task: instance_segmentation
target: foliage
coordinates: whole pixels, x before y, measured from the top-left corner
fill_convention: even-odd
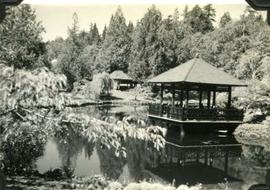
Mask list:
[[[267,116],[269,116],[270,112],[270,108],[269,101],[270,101],[269,96],[270,91],[269,84],[269,77],[267,76],[262,80],[252,80],[249,84],[247,91],[240,93],[239,96],[238,101],[235,102],[237,107],[245,109],[245,116],[244,120],[250,123],[261,122],[265,120]]]
[[[232,22],[232,19],[229,12],[225,12],[220,19],[219,26],[220,27],[224,27],[228,24]]]
[[[202,8],[198,5],[196,5],[189,11],[186,10],[184,17],[184,22],[191,26],[193,33],[197,33],[198,32],[203,33],[203,34],[214,30],[213,22],[215,21],[216,12],[212,5],[210,3]]]
[[[138,85],[133,89],[131,91],[135,96],[134,95],[135,100],[138,100],[140,96],[141,97],[144,99],[152,99],[153,94],[152,91],[151,87],[148,86]]]
[[[152,74],[152,70],[155,66],[155,62],[158,57],[159,49],[160,45],[158,41],[158,29],[161,24],[162,20],[162,16],[160,11],[153,5],[147,12],[142,19],[138,22],[133,35],[132,53],[131,58],[131,63],[129,66],[129,72],[133,78],[138,79],[145,79]]]
[[[81,65],[77,64],[77,59],[79,55],[82,50],[82,46],[81,42],[78,37],[79,34],[78,17],[76,13],[74,13],[73,18],[73,22],[72,27],[68,29],[68,37],[66,41],[65,42],[65,46],[58,58],[57,60],[58,60],[57,70],[61,73],[65,74],[67,78],[70,91],[73,87],[73,84],[79,76],[80,66]]]
[[[98,60],[99,64],[103,65],[105,69],[105,71],[110,73],[116,70],[121,70],[125,72],[126,72],[128,67],[131,42],[132,42],[130,37],[129,28],[127,27],[125,18],[120,7],[119,6],[116,12],[111,18],[109,25],[106,29],[106,37],[103,42],[101,49],[98,56]]]
[[[45,44],[42,40],[42,33],[45,31],[41,23],[37,21],[35,11],[28,5],[21,5],[19,6],[8,9],[7,17],[0,25],[0,60],[5,64],[9,66],[13,66],[15,68],[19,68],[32,69],[37,67],[37,63],[41,57],[46,51]]]
[[[6,130],[4,139],[1,145],[0,151],[4,153],[4,157],[3,161],[4,167],[4,173],[11,175],[26,175],[32,172],[36,168],[33,168],[35,162],[39,157],[43,155],[44,148],[47,138],[47,134],[42,130],[40,130],[40,127],[35,125],[30,122],[22,122],[18,121],[18,122],[13,123],[12,128]]]
[[[95,94],[97,98],[98,98],[103,95],[104,95],[108,96],[113,88],[113,81],[110,77],[110,75],[104,72],[103,73],[99,73],[93,76],[93,79],[91,83],[91,89]]]
[[[128,186],[123,189],[128,190],[133,190],[137,189],[142,190],[201,190],[203,186],[199,185],[191,187],[189,187],[186,185],[181,185],[177,188],[174,187],[170,185],[165,185],[157,183],[154,183],[143,182],[139,183],[131,183],[127,185]]]
[[[63,38],[59,37],[51,41],[49,41],[46,47],[47,49],[48,58],[50,61],[57,60],[57,59],[61,54],[63,50],[65,47],[65,40]]]
[[[126,151],[125,144],[127,138],[135,139],[147,143],[153,143],[153,147],[159,151],[165,146],[165,139],[162,137],[165,137],[166,130],[157,126],[143,127],[139,127],[141,123],[138,119],[137,123],[129,123],[128,118],[124,118],[123,121],[116,121],[112,118],[108,117],[105,121],[95,119],[83,114],[65,113],[59,120],[58,125],[61,129],[63,124],[70,123],[76,126],[76,130],[81,131],[84,135],[90,141],[99,142],[100,145],[109,149],[114,149],[116,157],[126,157]]]
[[[60,110],[67,101],[58,91],[65,87],[65,77],[61,75],[56,75],[48,71],[48,68],[40,68],[30,71],[16,69],[16,70],[3,64],[0,64],[1,92],[0,103],[1,101],[0,113],[1,133],[1,147],[4,148],[0,151],[4,154],[4,161],[6,173],[19,174],[27,170],[27,165],[31,166],[31,164],[36,158],[42,154],[42,145],[44,145],[47,135],[47,128],[51,126],[54,120],[45,120],[45,117],[53,115],[50,111],[50,108],[54,108]],[[28,154],[23,158],[25,159],[20,161],[18,155],[22,155],[24,153]],[[6,137],[2,140],[2,136]],[[40,126],[44,126],[41,129]]]
[[[103,65],[98,63],[97,57],[100,50],[100,48],[99,46],[94,44],[95,45],[89,45],[84,48],[77,59],[78,64],[80,65],[79,72],[79,77],[77,77],[77,81],[79,80],[86,79],[90,80],[93,79],[93,75],[97,72],[101,72],[104,70]]]
[[[264,148],[268,151],[270,151],[269,142],[270,126],[266,124],[265,125],[259,124],[243,124],[237,128],[234,133],[235,137],[236,137],[237,141],[245,145],[256,146],[260,146]]]
[[[102,174],[106,176],[106,178],[110,179],[117,180],[123,172],[123,169],[126,163],[126,158],[122,156],[124,156],[124,154],[122,155],[118,155],[115,153],[119,151],[112,147],[112,148],[109,147],[104,145],[104,143],[100,142],[98,142],[97,145],[97,152],[100,162],[100,167]]]
[[[17,110],[21,108],[46,107],[54,106],[60,109],[60,108],[66,101],[61,94],[59,96],[59,90],[65,88],[66,81],[65,80],[66,78],[62,75],[56,75],[51,72],[46,68],[39,68],[32,71],[18,70],[20,69],[15,70],[11,67],[5,66],[4,64],[0,64],[1,94],[1,100],[0,98],[1,106],[0,110]]]

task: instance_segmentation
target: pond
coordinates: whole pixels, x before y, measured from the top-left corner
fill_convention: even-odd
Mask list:
[[[39,144],[38,152],[32,155],[31,167],[36,173],[48,175],[57,168],[62,168],[70,176],[83,176],[102,175],[125,184],[136,181],[147,180],[152,180],[164,183],[172,183],[176,185],[185,184],[192,185],[202,183],[204,187],[211,189],[213,188],[222,189],[229,187],[232,189],[248,189],[251,185],[265,183],[265,177],[267,173],[268,157],[270,158],[270,152],[260,151],[254,149],[244,150],[249,151],[257,151],[257,156],[260,157],[260,162],[264,161],[264,165],[259,165],[256,161],[247,159],[241,155],[243,146],[236,142],[233,136],[227,134],[222,131],[209,134],[186,134],[180,138],[172,137],[168,138],[169,143],[167,143],[165,148],[162,152],[158,152],[138,142],[131,140],[127,143],[126,156],[117,156],[114,150],[100,145],[83,138],[75,134],[67,133],[65,137],[66,141],[64,143],[61,138],[55,136],[47,138],[45,142]],[[134,107],[128,106],[105,106],[97,107],[91,106],[80,108],[75,108],[77,113],[86,113],[96,118],[100,119],[110,116],[121,120],[124,116],[132,116],[147,121],[147,108],[143,106]],[[26,154],[32,150],[27,151],[21,151],[20,155],[12,156],[20,161],[27,158]]]

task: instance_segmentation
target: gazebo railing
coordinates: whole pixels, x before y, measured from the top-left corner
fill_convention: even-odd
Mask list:
[[[154,104],[150,104],[149,107],[149,114],[157,116],[163,117],[180,120],[209,120],[213,121],[217,120],[219,121],[223,120],[232,121],[242,121],[243,119],[243,111],[235,108],[184,108],[175,106],[167,105]]]

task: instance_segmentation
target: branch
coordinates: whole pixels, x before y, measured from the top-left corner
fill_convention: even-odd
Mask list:
[[[26,121],[26,120],[22,115],[17,112],[18,111],[13,110],[12,112],[18,116],[21,120]]]

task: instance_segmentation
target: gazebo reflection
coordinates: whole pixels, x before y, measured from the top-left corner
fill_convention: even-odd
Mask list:
[[[159,163],[157,167],[148,168],[149,171],[155,175],[170,183],[174,181],[175,185],[186,184],[186,183],[193,185],[198,183],[207,184],[223,183],[225,179],[230,182],[237,181],[242,181],[235,176],[231,176],[229,170],[230,158],[241,158],[241,144],[237,143],[232,135],[223,135],[216,133],[212,133],[207,135],[185,135],[181,140],[173,138],[167,137],[167,141],[164,156],[159,159]]]

